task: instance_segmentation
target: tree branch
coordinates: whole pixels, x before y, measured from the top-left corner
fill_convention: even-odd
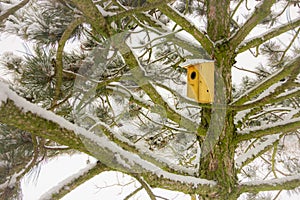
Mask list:
[[[276,1],[277,0],[264,0],[260,5],[259,7],[256,7],[254,12],[252,15],[238,31],[230,38],[229,42],[229,46],[236,47],[245,39],[252,29],[258,25],[261,21],[271,13],[271,10],[270,10],[272,6]]]
[[[55,68],[56,66],[55,72],[56,80],[55,95],[54,100],[51,107],[53,107],[55,104],[56,106],[56,101],[59,100],[60,95],[61,93],[61,89],[63,81],[62,82],[63,74],[63,51],[65,44],[72,34],[77,27],[78,26],[84,22],[84,18],[82,17],[78,17],[71,22],[66,29],[63,34],[59,41],[56,56],[56,63]]]
[[[76,6],[83,14],[87,19],[87,20],[92,26],[95,30],[96,32],[105,37],[108,37],[110,34],[110,32],[105,19],[99,11],[97,7],[95,5],[92,0],[66,0],[68,1],[72,1]]]
[[[181,115],[172,109],[156,90],[149,80],[145,77],[143,69],[142,70],[138,61],[135,57],[133,53],[129,48],[125,42],[124,42],[123,46],[127,46],[126,48],[126,52],[121,52],[126,63],[133,71],[132,70],[132,74],[134,77],[135,81],[137,81],[139,85],[147,94],[151,99],[155,105],[159,105],[163,107],[165,110],[168,118],[173,121],[180,125],[181,125],[190,131],[195,131],[198,127],[198,132],[201,136],[206,134],[206,129],[202,128],[201,126],[197,127],[195,123],[189,119]],[[140,83],[138,82],[141,81]]]
[[[267,136],[266,141],[261,142],[258,144],[255,143],[255,148],[251,149],[245,153],[239,156],[235,159],[236,167],[240,170],[246,165],[248,164],[266,152],[270,150],[273,146],[273,144],[279,141],[280,137],[284,136],[282,135],[279,137],[280,136],[274,135],[270,136]]]
[[[193,23],[189,21],[183,16],[168,5],[164,6],[160,6],[158,9],[160,10],[167,16],[177,24],[183,28],[183,29],[189,33],[199,42],[209,55],[212,55],[213,51],[213,44],[209,38],[203,33],[193,25]]]
[[[298,75],[291,73],[295,70],[298,70],[300,65],[300,57],[298,57],[296,58],[284,66],[283,68],[273,75],[272,75],[250,90],[249,90],[244,94],[232,103],[232,105],[241,105],[250,100],[254,97],[258,95],[262,92],[269,88],[272,85],[278,82],[283,79],[288,77]]]
[[[249,39],[243,42],[238,48],[238,53],[241,53],[249,49],[257,46],[281,34],[285,33],[290,30],[291,30],[300,26],[300,17],[288,23],[277,27],[272,29],[265,33],[254,38]]]
[[[143,189],[142,185],[141,187],[140,187],[136,189],[127,196],[124,198],[124,200],[128,200],[133,196]]]
[[[26,5],[29,1],[30,0],[24,0],[14,6],[5,11],[4,12],[4,13],[0,15],[0,23],[2,22],[11,15],[13,14],[20,9]]]
[[[239,142],[252,139],[255,138],[259,138],[265,136],[274,134],[279,133],[286,133],[290,132],[295,131],[298,129],[300,129],[300,118],[295,118],[288,121],[285,121],[274,123],[270,125],[262,127],[255,127],[251,129],[246,129],[242,131],[238,132],[238,134],[234,142]]]
[[[252,181],[240,184],[239,193],[249,192],[253,193],[265,191],[278,190],[290,190],[300,186],[300,174],[297,174],[295,175],[282,178],[278,178],[269,180],[256,181]]]
[[[168,3],[172,1],[173,0],[163,0],[165,1],[158,0],[154,0],[149,3],[142,6],[126,10],[123,11],[112,16],[108,16],[106,17],[108,22],[110,23],[116,20],[119,20],[125,17],[140,13],[151,10],[152,9],[156,8],[160,6],[164,6]]]
[[[267,104],[280,102],[290,98],[297,97],[299,97],[300,95],[300,90],[296,90],[291,92],[285,95],[281,95],[276,91],[265,97],[256,101],[238,106],[231,107],[233,108],[233,109],[238,111],[245,110],[251,108],[262,106],[266,105]],[[281,87],[283,88],[279,88],[280,92],[281,91],[286,87]]]
[[[134,155],[118,146],[103,135],[99,137],[95,134],[73,124],[61,117],[51,112],[37,106],[27,101],[9,89],[7,85],[0,83],[0,121],[8,125],[13,126],[32,133],[38,136],[49,139],[61,144],[88,154],[101,160],[106,160],[113,166],[109,166],[117,169],[122,172],[139,172],[146,182],[147,181],[153,187],[159,187],[168,189],[181,191],[187,193],[202,193],[213,192],[215,189],[216,182],[208,180],[185,175],[180,175],[167,172],[153,164],[144,160],[137,155]]]
[[[177,113],[171,108],[168,105],[162,98],[152,85],[147,81],[142,69],[140,69],[140,65],[131,50],[127,45],[124,40],[124,38],[114,38],[118,41],[114,41],[118,47],[120,47],[119,51],[123,54],[123,57],[127,65],[133,70],[134,70],[133,75],[137,82],[141,81],[142,82],[137,84],[147,93],[154,103],[161,106],[165,108],[168,118],[179,124],[181,124],[189,130],[195,130],[195,123],[190,120],[184,117]],[[93,21],[97,21],[96,17],[100,18],[98,19],[99,23],[95,23],[96,29],[100,31],[101,34],[102,28],[100,25],[101,20],[105,20],[98,10],[98,14],[95,16],[88,17],[88,21],[93,24]],[[89,10],[90,8],[82,3],[78,0],[71,0],[79,6],[84,14],[89,14],[86,16],[90,16]],[[206,129],[199,127],[198,132],[202,135],[206,135]],[[93,10],[97,9],[93,3],[88,0],[81,1],[83,2],[90,2],[89,6],[94,8]],[[179,15],[171,8],[171,13],[175,12],[176,16]],[[169,7],[168,5],[163,7]],[[206,38],[209,42],[211,41]]]
[[[135,177],[145,190],[146,191],[148,195],[151,200],[156,200],[156,197],[152,191],[149,185],[140,177],[138,176],[140,175],[137,175],[132,177]]]
[[[52,188],[47,192],[43,195],[42,195],[40,199],[60,199],[73,190],[85,182],[89,180],[95,176],[98,175],[103,172],[111,169],[107,167],[99,162],[97,164],[89,166],[79,171],[77,175],[72,175],[66,179],[57,184],[58,185]]]

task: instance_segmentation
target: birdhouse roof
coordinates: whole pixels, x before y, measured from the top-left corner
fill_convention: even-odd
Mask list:
[[[193,65],[194,65],[202,63],[210,62],[214,62],[213,60],[201,59],[191,59],[187,60],[184,62],[180,64],[180,66],[185,68],[190,66]]]

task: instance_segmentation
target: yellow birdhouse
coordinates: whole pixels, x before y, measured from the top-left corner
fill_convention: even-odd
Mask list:
[[[197,102],[202,103],[212,103],[214,98],[214,62],[210,60],[200,60],[196,59],[198,60],[192,60],[182,64],[187,70],[187,95],[188,97],[196,100]]]

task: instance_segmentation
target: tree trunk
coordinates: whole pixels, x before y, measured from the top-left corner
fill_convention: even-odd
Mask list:
[[[216,140],[214,141],[209,141],[208,147],[202,144],[202,157],[200,161],[200,168],[199,173],[200,177],[217,181],[221,187],[218,194],[211,194],[208,196],[201,198],[219,198],[223,199],[229,196],[236,184],[237,179],[234,164],[234,155],[235,147],[232,143],[233,138],[235,137],[234,114],[232,110],[226,110],[227,105],[232,101],[232,95],[231,68],[234,63],[235,55],[234,50],[230,48],[226,40],[230,35],[230,21],[229,8],[230,0],[223,1],[214,0],[210,1],[207,1],[207,14],[208,22],[207,33],[210,39],[216,43],[215,47],[211,56],[215,61],[215,80],[215,95],[214,104],[211,109],[202,109],[202,117],[201,124],[208,129],[207,134],[215,134],[215,136],[206,136],[204,143],[208,140]],[[216,126],[221,126],[222,123],[223,127],[216,128]],[[221,122],[217,124],[216,122]]]

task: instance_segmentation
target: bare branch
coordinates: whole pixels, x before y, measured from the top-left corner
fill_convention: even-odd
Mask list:
[[[156,200],[156,198],[150,187],[142,178],[137,175],[138,176],[134,176],[140,183],[142,186],[146,191],[148,195],[151,200]]]
[[[288,31],[298,27],[299,25],[300,27],[300,17],[288,23],[277,27],[272,29],[265,33],[254,38],[249,39],[243,42],[238,48],[238,53],[244,52],[245,51],[249,49],[257,46],[275,37]]]
[[[0,23],[2,22],[11,15],[13,14],[20,9],[26,5],[29,1],[30,0],[24,0],[14,6],[5,11],[4,12],[4,13],[0,15]]]
[[[253,28],[257,25],[266,17],[271,13],[271,10],[270,10],[272,6],[276,1],[277,0],[264,0],[260,5],[259,3],[259,7],[257,7],[252,15],[238,31],[231,37],[229,41],[229,45],[233,47],[237,47],[247,36]]]
[[[141,187],[138,188],[134,190],[134,191],[124,198],[124,200],[128,200],[133,196],[143,189],[142,185]]]
[[[52,105],[56,105],[56,101],[59,99],[61,92],[63,73],[63,51],[65,44],[72,34],[77,27],[84,22],[84,18],[83,17],[79,17],[79,18],[74,19],[68,26],[64,32],[62,36],[59,41],[56,56],[56,63],[55,68],[56,66],[55,72],[56,80],[55,95],[54,100],[52,103]]]

